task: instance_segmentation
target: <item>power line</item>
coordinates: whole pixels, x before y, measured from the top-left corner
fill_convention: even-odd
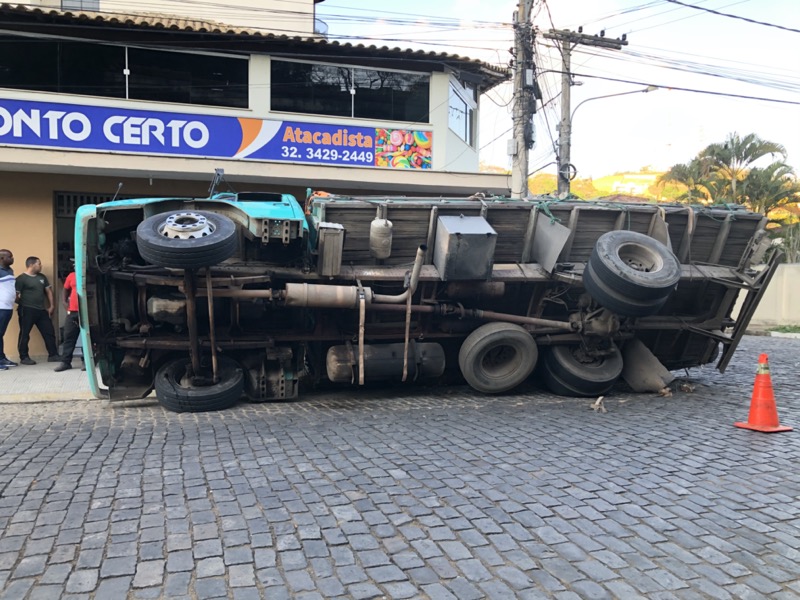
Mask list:
[[[668,25],[700,16],[699,12],[682,17],[661,23],[659,23],[647,27],[643,27],[633,30],[633,31],[638,33],[644,31]],[[725,8],[736,5],[745,3],[751,0],[740,0],[738,1],[723,5],[721,8]]]
[[[595,52],[583,50],[581,54],[590,56],[635,63],[659,68],[736,81],[769,88],[787,91],[800,91],[800,78],[783,78],[778,76],[762,75],[760,71],[727,68],[722,66],[678,60],[632,51],[621,54]]]
[[[729,18],[740,20],[751,23],[791,32],[800,33],[800,29],[795,29],[772,23],[760,21],[741,16],[728,13],[724,13],[716,10],[682,2],[679,0],[667,0],[665,1],[685,7],[694,9]]]
[[[668,55],[670,54],[714,61],[721,63],[730,63],[734,65],[741,65],[749,67],[753,67],[760,73],[767,71],[774,71],[777,76],[777,72],[784,72],[788,74],[794,74],[798,72],[793,68],[782,68],[775,65],[767,65],[732,59],[730,58],[717,57],[688,52],[667,48],[649,47],[645,45],[637,44],[637,47],[655,52],[662,52]],[[673,59],[666,58],[668,61]],[[630,54],[629,50],[626,54]]]
[[[800,82],[794,71],[776,72],[770,73],[769,70],[776,71],[774,67],[712,57],[700,56],[676,51],[652,48],[657,52],[704,58],[712,61],[732,63],[728,65],[693,61],[677,56],[664,56],[631,50],[622,53],[614,52],[594,51],[580,48],[580,53],[585,56],[605,58],[647,65],[653,65],[659,68],[736,81],[790,92],[797,91],[800,86]],[[545,47],[552,48],[560,52],[560,45],[545,45]]]
[[[377,10],[371,7],[363,11],[371,14],[401,15],[405,17],[409,17],[408,22],[415,23],[420,19],[427,20],[431,18],[430,15],[413,14],[405,12],[401,12]],[[348,10],[356,12],[359,10],[351,7],[330,5],[325,5],[321,9],[330,8],[341,10]],[[463,20],[459,18],[436,17],[444,21],[449,21],[458,26]],[[501,25],[510,27],[512,23],[499,21],[482,21],[491,25]],[[381,16],[379,20],[384,20]],[[290,0],[293,2],[296,0]]]
[[[607,26],[607,29],[619,29],[632,24],[652,19],[656,17],[681,10],[681,7],[672,7],[665,10],[648,15],[639,17],[614,25]],[[699,16],[698,14],[693,14],[679,18],[662,22],[636,29],[629,29],[628,33],[637,32],[662,26]],[[747,2],[750,0],[739,0],[723,6],[726,7]],[[705,2],[709,0],[698,0],[699,3]],[[660,4],[664,0],[658,0]]]
[[[704,94],[718,96],[761,101],[792,105],[800,105],[800,101],[794,101],[730,93],[681,87],[651,82],[646,82],[581,73],[571,72],[574,77],[584,77],[609,81],[647,86],[653,86],[664,89],[670,90]],[[558,73],[564,73],[561,71],[551,71]]]

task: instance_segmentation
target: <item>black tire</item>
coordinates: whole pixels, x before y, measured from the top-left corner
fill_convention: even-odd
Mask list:
[[[174,360],[161,367],[155,376],[154,387],[158,401],[165,408],[173,412],[201,412],[222,410],[231,407],[241,398],[244,387],[244,377],[242,368],[232,359],[225,357],[218,357],[218,373],[220,381],[216,384],[207,386],[187,387],[180,385],[190,359],[188,357]]]
[[[486,324],[473,331],[464,341],[459,352],[459,366],[462,374],[469,385],[474,389],[483,393],[492,394],[505,392],[524,382],[533,370],[538,359],[538,348],[530,333],[518,325],[500,322]]]
[[[583,274],[583,283],[586,290],[593,299],[601,306],[619,315],[632,317],[653,315],[657,313],[667,301],[668,297],[651,300],[639,300],[629,298],[620,293],[613,290],[602,280],[596,274],[591,263],[588,263]]]
[[[551,391],[561,395],[591,397],[601,395],[609,391],[621,375],[623,367],[623,360],[622,355],[617,346],[612,344],[611,353],[603,356],[591,357],[583,354],[579,346],[571,346],[559,345],[551,346],[545,354],[543,361],[543,377],[546,384]]]
[[[554,393],[561,396],[576,397],[582,397],[585,395],[578,390],[569,386],[562,380],[552,373],[552,371],[545,365],[543,360],[543,364],[541,371],[542,379],[549,390]]]
[[[232,220],[224,215],[206,211],[188,210],[162,213],[147,218],[138,225],[136,241],[139,252],[143,259],[152,264],[164,267],[188,269],[205,267],[217,264],[231,257],[237,250],[236,226]],[[179,225],[175,227],[191,227],[191,222],[197,223],[204,219],[207,226],[197,231],[198,237],[171,237],[164,233],[168,218],[179,222],[182,218],[187,221],[187,225]],[[188,236],[193,232],[175,233]]]
[[[590,257],[589,262],[597,276],[612,290],[632,300],[654,300],[663,299],[671,293],[679,282],[681,273],[680,263],[672,252],[662,243],[646,235],[632,231],[612,231],[604,234],[599,238]]]

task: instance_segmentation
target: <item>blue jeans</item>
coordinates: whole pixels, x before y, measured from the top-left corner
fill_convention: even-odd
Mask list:
[[[9,323],[12,317],[13,309],[0,309],[0,360],[7,358],[4,352],[3,338],[6,332]]]

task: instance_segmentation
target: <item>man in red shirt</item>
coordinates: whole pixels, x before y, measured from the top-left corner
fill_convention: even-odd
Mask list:
[[[62,302],[67,310],[67,314],[64,325],[64,335],[61,362],[54,370],[56,372],[61,372],[72,368],[72,360],[74,351],[80,331],[78,298],[75,271],[70,272],[65,281],[62,293]]]

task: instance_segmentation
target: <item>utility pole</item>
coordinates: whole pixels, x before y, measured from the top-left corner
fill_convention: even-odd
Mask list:
[[[537,96],[541,98],[534,76],[533,51],[533,29],[531,21],[531,11],[534,0],[519,0],[518,9],[514,16],[515,43],[514,50],[514,61],[513,130],[514,138],[510,140],[508,153],[512,156],[512,175],[511,194],[515,199],[528,196],[528,151],[533,145],[532,115],[535,111],[535,104]]]
[[[551,30],[544,34],[544,38],[554,40],[562,57],[561,117],[559,133],[558,176],[558,196],[569,194],[570,190],[570,183],[576,173],[576,169],[571,163],[571,114],[570,110],[572,77],[571,70],[571,52],[577,45],[585,45],[618,50],[628,43],[625,34],[619,39],[605,38],[605,31],[601,31],[599,36],[583,34],[580,27],[577,33],[567,30]]]

